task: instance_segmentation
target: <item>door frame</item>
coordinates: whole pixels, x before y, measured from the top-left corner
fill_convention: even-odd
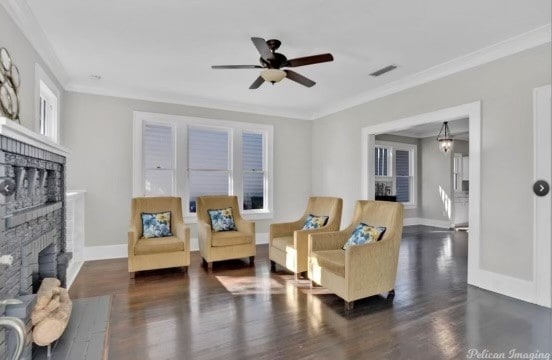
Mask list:
[[[363,199],[375,199],[374,149],[375,135],[403,130],[419,125],[435,123],[437,130],[442,122],[469,118],[469,131],[470,135],[469,148],[470,161],[469,166],[470,181],[469,204],[469,224],[468,269],[468,283],[482,287],[479,280],[481,276],[480,259],[480,242],[481,176],[481,101],[474,102],[430,112],[362,128],[362,186],[361,193]]]
[[[551,244],[552,234],[552,226],[550,220],[552,216],[552,196],[550,192],[547,196],[541,197],[534,195],[533,208],[533,227],[534,241],[533,245],[534,257],[533,279],[535,284],[536,302],[540,306],[552,307],[552,248]],[[552,180],[552,128],[551,105],[551,85],[545,85],[534,89],[533,133],[533,181],[545,180],[550,184]]]

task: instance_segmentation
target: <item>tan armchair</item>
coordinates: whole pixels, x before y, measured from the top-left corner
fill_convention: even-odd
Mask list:
[[[190,229],[183,222],[181,200],[179,197],[140,197],[132,199],[131,208],[131,224],[128,233],[128,270],[132,278],[136,271],[176,267],[183,267],[186,272],[190,262],[190,247],[189,243],[190,233]],[[155,213],[169,211],[171,212],[171,231],[174,236],[158,238],[143,238],[142,231],[142,226],[141,213]]]
[[[309,259],[309,268],[308,273],[310,280],[325,287],[345,300],[345,310],[351,309],[355,300],[387,292],[390,299],[394,298],[394,286],[396,277],[403,223],[403,205],[399,203],[376,201],[357,201],[355,210],[351,224],[342,231],[310,235],[308,243]],[[343,251],[342,248],[357,225],[362,222],[374,226],[383,226],[387,228],[380,241],[374,243],[352,246]]]
[[[214,261],[243,258],[249,257],[250,265],[254,265],[254,258],[256,253],[255,230],[255,223],[251,221],[245,221],[241,216],[236,196],[202,196],[197,198],[198,233],[200,253],[204,263],[207,267],[208,271],[212,271],[212,265]],[[211,220],[207,210],[222,209],[232,207],[232,215],[238,231],[226,231],[216,232],[212,230]]]
[[[278,264],[293,272],[296,278],[302,275],[305,276],[308,269],[308,235],[316,233],[332,231],[338,231],[341,223],[342,209],[342,199],[333,197],[310,197],[305,211],[302,217],[296,221],[287,223],[271,224],[270,228],[269,243],[269,256],[271,263],[271,269],[275,272],[275,265]],[[326,226],[316,229],[302,230],[306,219],[309,214],[320,216],[329,216]]]

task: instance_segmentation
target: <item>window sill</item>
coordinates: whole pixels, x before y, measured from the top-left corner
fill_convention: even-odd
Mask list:
[[[247,220],[253,221],[258,220],[268,220],[273,218],[273,213],[271,212],[259,212],[257,213],[243,213],[241,214],[244,219]],[[187,224],[197,224],[197,215],[193,214],[189,214],[184,216],[184,223]]]

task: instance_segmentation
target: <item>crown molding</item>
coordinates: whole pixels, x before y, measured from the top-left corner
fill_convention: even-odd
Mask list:
[[[36,52],[40,55],[59,83],[64,89],[68,80],[68,76],[65,70],[55,52],[51,44],[38,22],[32,11],[25,0],[0,0],[0,4],[4,7],[9,15],[32,45]]]
[[[293,110],[240,103],[216,101],[212,99],[204,98],[191,95],[177,94],[170,94],[154,91],[137,91],[129,89],[118,89],[111,87],[94,87],[83,85],[76,83],[68,83],[65,90],[69,92],[79,93],[113,97],[172,104],[204,108],[216,110],[228,111],[279,117],[290,118],[300,120],[312,120],[312,113],[308,111]]]
[[[551,23],[500,42],[454,59],[382,86],[371,90],[348,99],[323,108],[319,111],[313,114],[313,119],[318,119],[398,92],[442,78],[462,71],[482,65],[501,58],[551,42]]]

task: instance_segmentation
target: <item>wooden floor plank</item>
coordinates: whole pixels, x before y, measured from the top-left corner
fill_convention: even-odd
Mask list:
[[[349,313],[344,313],[342,300],[321,288],[311,290],[306,283],[293,281],[293,275],[282,271],[271,273],[267,245],[258,246],[255,267],[248,267],[248,259],[216,263],[212,274],[208,274],[202,266],[199,254],[193,252],[187,275],[178,268],[137,273],[135,280],[129,279],[126,259],[120,259],[86,262],[70,290],[72,298],[113,295],[110,322],[109,355],[111,359],[401,359],[465,359],[467,350],[473,348],[504,352],[516,348],[519,352],[552,351],[552,315],[550,310],[466,285],[468,234],[423,226],[405,227],[401,247],[395,300],[391,303],[381,296],[360,300]]]

